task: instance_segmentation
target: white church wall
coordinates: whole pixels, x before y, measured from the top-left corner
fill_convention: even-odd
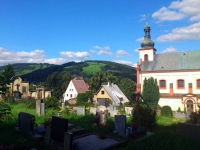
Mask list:
[[[159,103],[158,103],[161,107],[166,105],[170,106],[173,111],[177,111],[180,106],[181,111],[184,111],[184,106],[181,102],[181,99],[174,99],[176,98],[173,99],[169,98],[171,99],[167,98],[160,98]]]

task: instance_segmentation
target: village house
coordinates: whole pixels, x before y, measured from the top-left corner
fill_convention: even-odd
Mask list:
[[[89,87],[87,83],[84,83],[86,82],[82,79],[84,78],[76,77],[75,78],[71,80],[64,94],[63,93],[64,101],[67,101],[71,99],[75,99],[79,93],[86,93],[84,92],[88,91],[88,87]]]
[[[144,29],[144,39],[139,50],[139,57],[140,59],[136,69],[137,71],[137,92],[142,92],[143,83],[145,78],[153,77],[153,78],[157,79],[159,88],[161,95],[159,102],[159,105],[163,106],[166,105],[170,106],[175,112],[180,107],[181,111],[185,111],[184,110],[192,112],[196,112],[198,108],[197,105],[200,99],[200,60],[199,62],[200,55],[200,51],[189,51],[173,53],[166,53],[156,54],[156,50],[154,47],[154,43],[151,39],[150,32],[150,27],[147,23]]]
[[[94,96],[93,102],[97,102],[101,105],[105,105],[108,106],[108,104],[113,104],[115,106],[119,106],[121,104],[125,104],[123,103],[130,101],[127,98],[116,84],[111,83],[107,82],[109,83],[106,85],[102,85]]]

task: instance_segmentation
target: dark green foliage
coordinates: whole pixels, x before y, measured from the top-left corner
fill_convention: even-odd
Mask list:
[[[181,110],[179,106],[177,112],[181,112]]]
[[[47,109],[56,109],[56,111],[59,107],[58,108],[59,104],[60,104],[58,99],[53,96],[51,97],[47,97],[44,101],[46,110]]]
[[[2,74],[0,74],[0,94],[1,94],[5,95],[8,91],[7,84],[8,86],[11,82],[10,78],[11,79],[14,75],[15,77],[15,73],[13,68],[9,63],[2,72]]]
[[[0,100],[0,118],[1,118],[5,115],[10,115],[11,113],[11,109],[10,105],[4,102],[1,102]]]
[[[92,92],[88,91],[84,93],[79,93],[76,99],[76,104],[81,105],[85,104],[83,103],[88,103],[88,100],[91,100],[92,96]]]
[[[136,89],[136,83],[132,80],[128,78],[122,78],[118,84],[119,87],[126,97],[130,100],[132,100],[134,94]]]
[[[89,82],[89,86],[91,91],[93,92],[97,92],[97,91],[101,86],[102,84],[106,82],[106,77],[105,73],[100,71],[100,72],[95,73],[90,79]]]
[[[56,97],[57,99],[61,99],[61,98],[67,87],[70,81],[73,77],[72,76],[69,72],[67,72],[61,75],[61,74],[58,73],[60,72],[54,72],[48,76],[44,83],[45,88],[49,90],[52,90],[52,95]]]
[[[145,78],[143,87],[142,96],[143,98],[149,106],[150,108],[155,109],[157,108],[157,105],[160,98],[160,94],[157,82],[157,80],[152,77],[147,79]]]
[[[34,100],[28,100],[24,103],[26,104],[27,108],[34,109],[36,108],[36,101]]]
[[[172,110],[170,106],[163,106],[161,109],[161,115],[164,116],[172,117],[173,115]]]
[[[132,121],[137,123],[139,125],[146,128],[148,130],[153,129],[155,127],[156,123],[156,111],[150,108],[146,107],[141,107],[140,105],[136,105],[134,109],[133,108],[132,117]]]

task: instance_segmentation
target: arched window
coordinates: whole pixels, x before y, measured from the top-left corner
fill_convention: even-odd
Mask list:
[[[177,79],[177,88],[181,88],[181,89],[185,88],[184,80],[183,79],[179,79],[178,81]]]
[[[148,61],[148,55],[146,53],[144,56],[144,61]]]

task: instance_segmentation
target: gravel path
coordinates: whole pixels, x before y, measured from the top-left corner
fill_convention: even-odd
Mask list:
[[[106,139],[99,139],[97,135],[93,134],[89,135],[88,135],[74,140],[74,141],[77,145],[77,150],[97,150],[108,147],[108,146],[119,143],[117,140],[107,137]]]

